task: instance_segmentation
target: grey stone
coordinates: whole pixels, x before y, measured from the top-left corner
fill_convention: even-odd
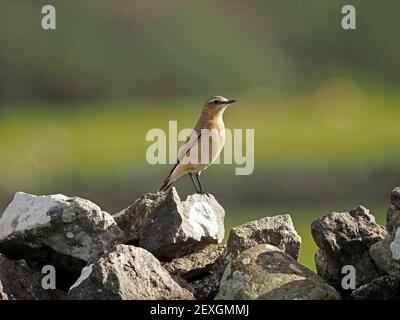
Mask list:
[[[177,299],[193,299],[193,295],[186,289],[178,285],[161,265],[159,261],[149,252],[141,248],[125,245],[117,245],[84,268],[78,280],[71,287],[67,295],[67,299],[74,300],[154,300]]]
[[[6,294],[4,289],[3,286],[2,282],[0,282],[0,300],[9,300],[8,295]]]
[[[383,276],[373,280],[372,282],[364,285],[355,290],[351,294],[351,298],[357,300],[398,300],[400,297],[400,279],[392,276]]]
[[[356,271],[356,287],[369,282],[379,276],[379,273],[374,264],[368,252],[355,252],[352,257],[352,261],[342,262],[344,260],[334,259],[327,255],[321,250],[317,250],[315,257],[317,272],[326,282],[338,289],[342,290],[341,280],[342,280],[346,273],[342,273],[342,270],[345,265],[350,265],[354,267]]]
[[[225,246],[219,245],[214,247],[208,247],[199,251],[173,260],[169,262],[163,263],[163,267],[172,274],[177,275],[187,280],[197,278],[203,274],[209,272],[218,259],[223,253],[225,249]]]
[[[335,261],[337,260],[332,259],[328,256],[320,249],[318,249],[315,254],[314,258],[318,275],[322,277],[326,282],[337,287],[339,286],[339,277],[338,277],[341,273],[341,266]]]
[[[222,276],[224,265],[222,260],[225,248],[224,246],[216,246],[206,248],[198,252],[194,253],[175,259],[162,265],[173,276],[176,281],[193,293],[197,300],[210,300],[214,298],[218,291],[221,276]]]
[[[398,227],[400,227],[400,209],[399,209],[393,205],[390,205],[387,211],[386,220],[387,223],[386,228],[388,233],[392,241],[395,237],[396,233]]]
[[[318,274],[334,287],[341,290],[341,281],[343,277],[342,268],[346,265],[352,265],[356,270],[356,285],[357,287],[367,283],[378,277],[379,275],[369,254],[369,248],[375,243],[383,239],[386,233],[385,228],[375,223],[375,218],[370,214],[368,209],[361,206],[353,210],[340,213],[334,212],[318,219],[312,223],[312,235],[319,249],[315,257]]]
[[[103,211],[96,205],[90,201],[79,198],[70,198],[63,195],[36,196],[18,192],[0,219],[0,251],[12,259],[24,259],[28,261],[43,265],[49,264],[54,266],[59,274],[65,273],[65,278],[71,277],[67,282],[77,276],[84,265],[94,256],[109,248],[114,244],[123,240],[123,233],[117,225],[111,215]]]
[[[360,246],[363,247],[369,247],[378,241],[382,240],[386,232],[384,227],[376,224],[375,219],[365,207],[360,206],[350,211],[340,213],[334,212],[318,219],[312,223],[312,234],[315,241],[320,249],[324,250],[327,254],[334,255],[338,253],[342,253],[349,247],[351,248]]]
[[[212,195],[211,196],[198,194],[190,195],[185,201],[181,201],[175,188],[173,188],[167,193],[145,194],[132,205],[114,216],[119,226],[125,233],[128,242],[139,246],[149,251],[161,260],[168,260],[188,254],[199,250],[210,244],[214,244],[221,243],[224,237],[224,221],[225,211]]]
[[[39,272],[30,269],[24,260],[12,261],[1,255],[0,256],[0,300],[49,300],[62,299],[65,295],[64,291],[57,289],[43,289],[41,283],[42,279],[45,275]]]
[[[391,195],[391,203],[398,209],[400,209],[400,187],[397,187],[393,189]]]
[[[233,299],[242,300],[252,300],[256,299],[267,300],[321,300],[340,299],[339,293],[333,288],[326,283],[317,275],[297,262],[278,248],[271,245],[261,244],[244,251],[234,258],[227,266],[221,280],[220,289],[216,299],[227,300]]]
[[[398,277],[400,277],[400,261],[393,259],[392,253],[390,248],[391,242],[390,238],[388,235],[385,239],[371,246],[369,251],[370,255],[374,262],[377,268],[381,274],[386,274]]]
[[[277,247],[292,257],[297,260],[301,243],[301,239],[294,227],[291,217],[288,215],[277,215],[279,216],[265,217],[261,219],[249,222],[234,228],[231,230],[227,244],[227,255],[234,257],[244,250],[259,244],[270,244]]]
[[[392,193],[392,205],[390,205],[387,211],[387,227],[386,225],[387,233],[383,240],[373,245],[370,249],[370,254],[377,267],[382,273],[400,277],[400,210],[394,205],[398,197],[393,195],[396,194],[399,188],[396,188]]]

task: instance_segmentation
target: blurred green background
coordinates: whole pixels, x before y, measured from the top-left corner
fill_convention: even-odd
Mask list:
[[[372,1],[351,0],[357,11],[357,30],[345,31],[341,28],[341,8],[349,1],[285,0],[156,1],[152,0],[20,1],[2,0],[0,17],[0,213],[18,190],[36,194],[61,193],[90,199],[112,214],[130,204],[143,193],[156,191],[169,171],[170,165],[152,166],[146,163],[145,152],[150,143],[144,139],[150,128],[168,129],[168,120],[177,120],[179,129],[192,128],[207,97],[219,94],[240,100],[224,114],[227,128],[255,128],[255,172],[249,176],[235,176],[235,165],[213,165],[202,175],[206,190],[213,193],[225,208],[227,229],[246,221],[264,216],[290,213],[303,240],[300,261],[314,270],[313,256],[315,249],[310,233],[310,223],[315,218],[332,211],[344,211],[363,203],[383,225],[391,189],[399,183],[400,55],[399,26],[400,2],[392,0]],[[57,28],[54,32],[41,30],[41,7],[52,3],[57,9]],[[176,185],[182,198],[194,191],[189,179],[184,178]]]

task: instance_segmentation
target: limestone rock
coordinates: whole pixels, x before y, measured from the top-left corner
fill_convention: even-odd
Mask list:
[[[37,196],[18,192],[0,219],[0,252],[13,259],[22,259],[42,265],[50,264],[56,267],[58,274],[68,274],[79,273],[81,269],[90,259],[123,239],[123,233],[117,225],[111,215],[103,211],[96,205],[90,201],[79,198],[70,198],[63,195]]]
[[[387,220],[387,234],[383,240],[373,245],[370,249],[370,254],[378,268],[382,273],[398,277],[400,277],[400,210],[397,206],[398,204],[400,188],[399,187],[392,190],[391,199],[392,205],[388,208],[386,222]]]
[[[188,197],[185,201],[181,201],[175,188],[173,188],[167,193],[145,194],[132,205],[114,216],[121,229],[125,232],[128,243],[132,243],[149,251],[161,260],[168,260],[188,254],[199,250],[210,244],[214,244],[221,243],[224,237],[224,218],[225,214],[224,210],[213,196],[195,194]]]
[[[41,282],[44,275],[40,272],[31,270],[24,260],[12,261],[1,255],[0,256],[0,300],[48,300],[61,299],[64,297],[65,293],[57,289],[43,289]]]
[[[222,260],[225,248],[224,246],[215,246],[206,248],[198,252],[187,255],[173,260],[164,264],[164,268],[183,286],[193,293],[198,300],[209,300],[214,298],[218,291],[219,287],[220,278],[223,272],[224,265],[223,265]]]
[[[387,235],[384,240],[380,241],[373,245],[371,247],[369,251],[370,255],[379,271],[383,274],[386,274],[398,277],[400,277],[400,262],[397,258],[396,251],[396,247],[398,244],[394,241],[391,240],[391,236]]]
[[[339,293],[333,288],[327,284],[318,276],[308,269],[298,263],[292,258],[276,247],[265,244],[261,244],[246,250],[233,259],[226,268],[221,280],[220,289],[216,299],[229,300],[229,299],[248,300],[258,299],[265,300],[315,300],[340,299]]]
[[[125,245],[117,245],[84,268],[78,280],[73,284],[68,293],[67,299],[76,300],[154,300],[177,299],[193,299],[193,295],[187,290],[179,286],[151,253],[141,248]]]
[[[364,285],[358,288],[351,293],[351,298],[357,300],[398,300],[400,297],[400,279],[392,276],[383,276],[373,280],[372,282]]]
[[[225,247],[220,245],[213,247],[208,247],[202,250],[173,260],[169,262],[164,263],[163,265],[166,270],[172,274],[177,275],[187,280],[199,277],[206,272],[210,271],[210,268],[215,264],[217,259],[224,253]]]
[[[399,209],[393,205],[390,205],[387,211],[386,220],[387,223],[386,228],[388,233],[391,237],[392,241],[394,239],[398,228],[400,227],[400,209]]]
[[[316,254],[315,258],[318,274],[337,289],[341,290],[342,268],[346,265],[352,265],[356,270],[356,287],[370,282],[379,276],[379,275],[369,254],[369,248],[375,243],[383,239],[386,233],[385,228],[375,223],[375,218],[370,214],[368,209],[361,206],[353,210],[340,213],[334,212],[318,219],[312,223],[312,235],[320,250]]]
[[[397,188],[394,188],[391,194],[391,203],[398,209],[400,209],[400,187],[395,187]]]
[[[297,260],[301,243],[301,239],[294,227],[291,217],[288,215],[277,215],[279,216],[267,217],[246,223],[232,229],[230,233],[227,245],[227,255],[235,256],[244,250],[259,244],[270,244],[279,248],[293,258]]]

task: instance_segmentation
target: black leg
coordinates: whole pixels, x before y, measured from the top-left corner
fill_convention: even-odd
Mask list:
[[[198,171],[195,175],[198,182],[199,187],[200,189],[200,193],[203,194],[209,195],[208,193],[203,191],[202,185],[200,179],[200,174]]]
[[[201,193],[201,192],[196,184],[195,179],[194,181],[193,174],[190,172],[188,173],[191,179],[196,190],[196,193]]]

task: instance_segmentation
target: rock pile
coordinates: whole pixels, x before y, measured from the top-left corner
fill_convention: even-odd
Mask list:
[[[318,275],[297,262],[301,241],[289,215],[267,217],[235,227],[230,232],[226,246],[220,245],[224,237],[224,210],[213,196],[195,194],[182,201],[174,188],[167,193],[145,194],[130,206],[114,215],[110,215],[88,200],[60,195],[40,196],[18,193],[0,218],[0,299],[105,299],[120,300],[143,299],[197,299],[201,300],[220,299],[312,300],[319,299],[399,299],[400,288],[400,187],[393,190],[387,216],[387,228],[379,226],[367,209],[361,206],[347,212],[331,213],[314,221],[311,227],[313,237],[319,248],[315,256]],[[343,287],[344,268],[353,267],[355,273],[354,286]]]
[[[0,299],[179,299],[214,298],[219,286],[219,280],[215,275],[216,261],[225,247],[204,248],[209,245],[222,243],[224,235],[224,210],[213,196],[209,196],[196,194],[188,197],[185,201],[181,201],[175,189],[167,193],[146,194],[129,207],[113,216],[103,211],[92,202],[76,197],[72,198],[62,195],[38,196],[18,192],[0,219],[0,283]],[[45,266],[54,267],[56,288],[43,287],[43,278],[48,275],[42,272]]]

